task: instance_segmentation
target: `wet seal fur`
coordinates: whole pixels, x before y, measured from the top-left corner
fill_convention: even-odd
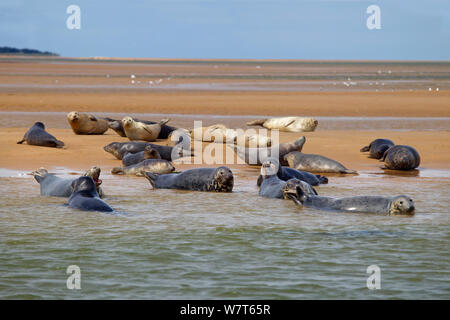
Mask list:
[[[420,156],[418,152],[412,147],[404,145],[395,145],[386,150],[382,157],[381,157],[380,161],[384,161],[385,168],[395,170],[412,170],[416,168],[420,165]]]
[[[180,173],[176,173],[159,175],[148,172],[144,172],[144,176],[147,178],[154,189],[174,189],[198,191],[219,192],[232,192],[234,182],[234,178],[232,172],[228,167],[223,166],[216,168],[196,168],[184,171]]]
[[[93,115],[85,113],[77,112],[78,111],[73,111],[67,114],[67,119],[71,127],[75,134],[82,135],[98,135],[102,134],[107,131],[109,127],[107,119],[98,118]]]
[[[140,162],[139,163],[124,167],[116,167],[111,170],[111,174],[119,174],[130,175],[143,176],[145,171],[162,174],[166,174],[174,171],[175,169],[173,165],[169,161],[161,159],[148,159]]]
[[[143,161],[143,160],[152,159],[161,159],[161,157],[159,153],[153,148],[151,146],[147,145],[144,150],[137,153],[126,153],[122,159],[122,163],[124,167],[136,164]]]
[[[62,178],[50,173],[44,168],[40,168],[37,170],[32,172],[31,174],[40,185],[40,192],[41,196],[67,197],[71,197],[70,196],[73,190],[71,184],[76,179],[66,179]],[[92,178],[95,182],[97,191],[100,197],[105,196],[100,186],[102,182],[99,178],[101,172],[100,168],[94,166],[85,172],[83,176],[87,176]]]
[[[91,211],[110,212],[114,211],[106,202],[100,199],[98,194],[96,190],[95,184],[92,178],[84,176],[74,180],[71,185],[73,189],[73,191],[68,201],[68,206],[74,208],[85,211]]]
[[[348,169],[338,162],[329,158],[319,155],[302,153],[302,152],[295,151],[289,153],[284,156],[284,160],[288,162],[289,167],[304,171],[311,172],[339,173],[346,174],[357,174],[357,172],[353,170]]]
[[[368,145],[360,149],[360,152],[367,152],[369,151],[370,153],[368,157],[370,158],[379,159],[384,155],[385,151],[395,144],[395,143],[388,139],[377,139],[373,141]]]
[[[410,197],[403,195],[393,197],[377,196],[360,196],[340,198],[322,197],[322,196],[306,194],[301,188],[297,188],[297,194],[299,195],[300,203],[293,201],[298,205],[302,205],[306,207],[311,207],[322,210],[344,212],[350,212],[369,213],[391,215],[414,215],[415,211],[414,201]]]
[[[283,166],[280,165],[277,174],[278,178],[284,181],[287,181],[294,178],[305,182],[312,186],[317,186],[320,184],[328,184],[328,178],[324,176],[320,175],[315,175],[311,173]],[[257,185],[259,188],[262,182],[263,178],[260,173],[257,180]]]
[[[25,134],[22,140],[17,142],[17,144],[21,144],[26,141],[30,145],[50,147],[61,148],[65,147],[64,142],[58,140],[52,135],[45,131],[45,125],[41,122],[36,122]]]

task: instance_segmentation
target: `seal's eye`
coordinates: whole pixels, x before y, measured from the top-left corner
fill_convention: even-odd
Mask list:
[[[400,201],[400,204],[403,204],[403,201]]]

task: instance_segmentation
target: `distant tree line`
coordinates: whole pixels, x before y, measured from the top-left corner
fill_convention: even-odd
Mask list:
[[[25,48],[24,49],[20,49],[11,47],[0,47],[0,54],[15,54],[34,55],[43,55],[54,56],[58,56],[58,54],[47,51],[43,52],[38,50]]]

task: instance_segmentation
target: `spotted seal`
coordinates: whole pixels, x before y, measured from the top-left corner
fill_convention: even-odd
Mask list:
[[[385,151],[385,152],[379,161],[384,161],[385,166],[387,169],[400,170],[412,170],[416,168],[420,165],[420,156],[416,149],[412,147],[405,145],[394,145]]]
[[[183,156],[183,152],[182,148],[178,145],[173,147],[171,146],[165,146],[144,142],[133,141],[131,142],[113,142],[103,147],[105,151],[114,155],[117,159],[122,160],[124,155],[127,153],[136,153],[140,152],[144,150],[146,146],[150,146],[157,151],[160,155],[162,159],[169,161],[173,161]]]
[[[161,158],[160,154],[152,147],[153,146],[147,145],[144,149],[143,151],[135,153],[127,153],[123,156],[122,161],[123,166],[125,167],[133,165],[143,161],[143,160],[150,159],[161,159]]]
[[[289,153],[284,156],[284,160],[288,162],[289,167],[309,172],[341,173],[344,174],[356,174],[357,172],[353,170],[348,169],[338,162],[329,158],[320,155],[312,154],[306,154],[298,151],[294,151]]]
[[[146,171],[154,173],[164,174],[172,172],[175,170],[174,166],[170,162],[166,160],[160,159],[148,159],[140,162],[139,163],[124,167],[116,167],[111,170],[111,174],[117,174],[130,175],[143,176],[143,173]]]

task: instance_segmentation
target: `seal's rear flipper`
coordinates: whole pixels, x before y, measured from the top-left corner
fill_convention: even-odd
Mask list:
[[[21,144],[27,140],[23,139],[22,140],[17,142],[17,144]]]
[[[123,168],[119,167],[114,167],[113,169],[112,167],[111,173],[114,174],[124,174]]]
[[[368,152],[370,148],[370,146],[366,146],[362,148],[361,147],[360,152]]]
[[[158,123],[161,127],[170,121],[170,118],[167,118],[163,119]]]
[[[246,123],[247,126],[253,126],[260,125],[262,126],[267,119],[260,119],[252,121]]]
[[[155,181],[158,176],[159,175],[149,172],[145,171],[144,173],[143,171],[143,174],[149,181],[152,186],[153,189],[155,189]]]
[[[328,178],[324,176],[318,175],[315,176],[319,179],[319,183],[322,184],[327,184],[328,182]]]
[[[64,142],[57,140],[56,141],[56,148],[65,148],[65,146]]]

